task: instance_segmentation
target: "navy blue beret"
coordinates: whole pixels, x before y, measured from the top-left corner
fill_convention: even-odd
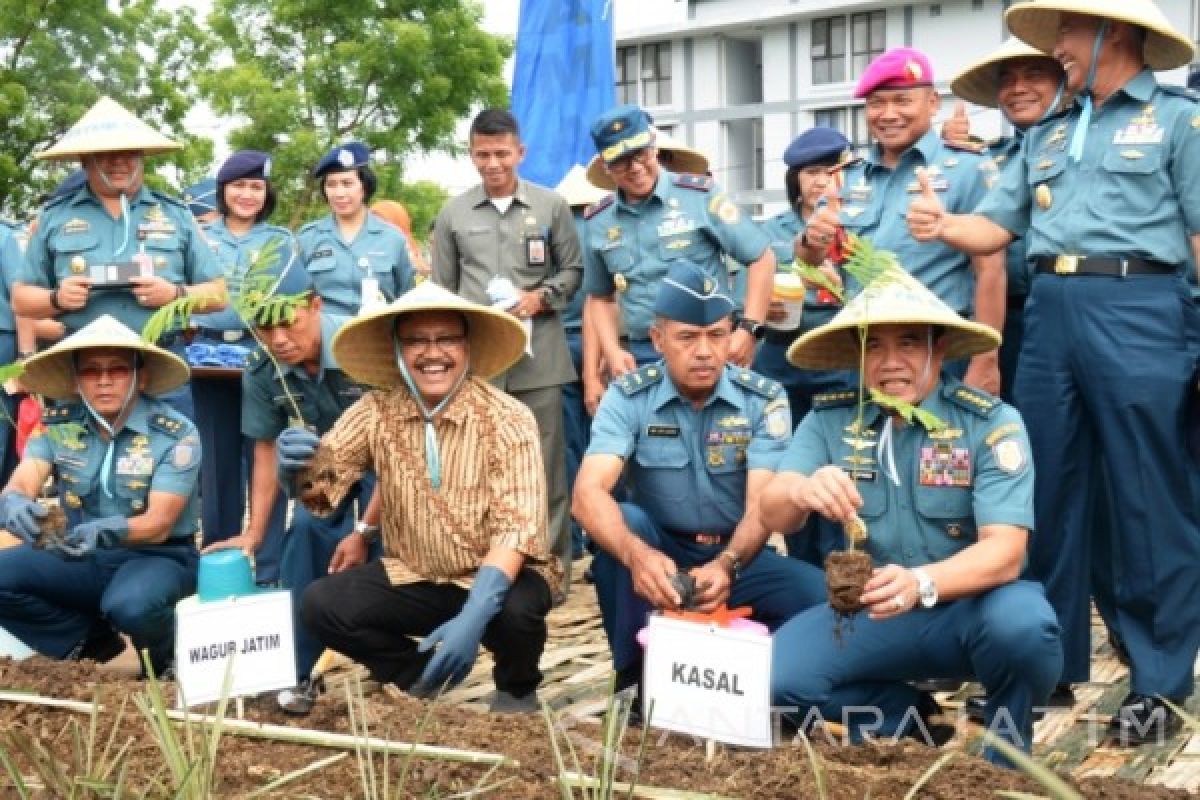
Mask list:
[[[717,280],[695,264],[688,262],[680,262],[671,267],[660,288],[655,303],[655,315],[684,323],[701,326],[711,325],[733,313],[735,306],[733,300],[726,294],[720,292]]]
[[[217,188],[216,181],[212,178],[205,178],[184,190],[183,199],[193,216],[199,217],[204,214],[216,211],[216,192]]]
[[[783,159],[787,167],[802,167],[824,162],[837,163],[850,147],[850,143],[846,137],[838,131],[829,127],[817,126],[806,131],[791,142],[784,152]]]
[[[339,172],[352,170],[369,165],[370,155],[369,147],[361,142],[349,142],[336,147],[320,159],[313,171],[313,176],[318,178],[330,172]]]
[[[265,180],[270,178],[271,158],[267,153],[254,150],[242,150],[231,155],[222,165],[218,171],[216,179],[218,184],[224,184],[235,180],[248,178]]]
[[[638,106],[626,104],[617,106],[601,114],[591,125],[590,132],[598,153],[607,165],[626,155],[651,146],[654,141],[654,134],[651,128],[651,119],[647,113]]]
[[[81,168],[74,171],[59,183],[50,195],[50,199],[56,199],[72,193],[83,187],[86,182],[86,171]]]

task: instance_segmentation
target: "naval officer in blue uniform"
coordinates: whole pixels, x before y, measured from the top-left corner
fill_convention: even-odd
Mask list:
[[[1044,583],[1064,629],[1065,655],[1064,683],[1088,680],[1090,651],[1089,573],[1091,557],[1112,559],[1110,597],[1115,598],[1116,625],[1131,660],[1131,690],[1113,718],[1113,734],[1128,744],[1158,740],[1183,724],[1161,698],[1182,702],[1194,689],[1193,669],[1200,643],[1200,606],[1193,595],[1200,582],[1200,476],[1185,446],[1185,405],[1193,392],[1198,342],[1197,310],[1183,274],[1200,241],[1200,107],[1189,90],[1159,85],[1153,72],[1188,64],[1195,53],[1190,38],[1174,30],[1152,2],[1123,7],[1119,20],[1110,5],[1037,0],[1005,12],[1013,35],[1067,65],[1067,91],[1076,97],[1069,109],[1026,131],[1021,157],[1004,170],[996,187],[973,215],[946,214],[934,192],[924,192],[909,205],[908,222],[917,239],[944,242],[974,252],[990,251],[1023,237],[1036,270],[1025,312],[1025,339],[1016,375],[1015,401],[1026,417],[1037,469],[1052,479],[1039,482],[1035,496],[1038,536],[1030,548],[1029,573]],[[1104,460],[1113,511],[1113,541],[1101,544],[1088,518],[1097,493],[1096,456]]]
[[[659,290],[651,335],[663,358],[615,380],[604,396],[593,423],[591,442],[576,480],[572,511],[598,547],[592,569],[620,689],[641,681],[641,651],[634,637],[652,609],[678,609],[681,599],[670,580],[678,571],[690,572],[697,582],[699,608],[709,611],[722,604],[752,607],[754,618],[773,628],[824,598],[823,572],[811,564],[782,557],[764,545],[771,529],[764,526],[757,512],[757,494],[771,475],[792,431],[786,396],[777,382],[728,363],[733,327],[734,304],[706,271],[692,263],[673,265]],[[611,490],[625,472],[633,501],[618,504]]]
[[[1018,579],[1032,525],[1034,472],[1024,427],[1016,410],[942,372],[943,362],[996,348],[1000,337],[990,327],[964,320],[909,274],[899,270],[860,292],[829,324],[803,335],[789,350],[789,360],[801,368],[850,369],[862,362],[862,389],[886,393],[924,412],[910,423],[888,406],[869,400],[859,407],[857,390],[817,397],[814,409],[798,427],[774,478],[762,493],[761,515],[771,530],[796,530],[813,512],[867,537],[860,543],[875,567],[858,600],[863,608],[843,624],[828,604],[800,614],[775,633],[772,672],[772,705],[796,708],[799,718],[811,718],[814,708],[823,718],[847,725],[851,736],[907,734],[933,710],[932,699],[906,682],[931,678],[978,679],[989,692],[985,719],[994,733],[1028,752],[1032,744],[1032,709],[1047,699],[1063,666],[1058,624],[1039,584]]]
[[[61,402],[44,413],[48,432],[30,440],[21,462],[0,497],[0,525],[26,542],[0,552],[0,625],[41,654],[55,658],[113,659],[124,647],[117,633],[129,634],[136,648],[146,650],[158,675],[173,661],[175,602],[194,592],[196,571],[197,487],[201,448],[194,424],[156,397],[187,382],[188,366],[174,354],[150,344],[106,314],[54,346],[28,359],[22,381],[32,390]],[[40,523],[49,512],[36,499],[49,476],[57,478],[67,526],[63,536],[42,533]]]
[[[144,187],[144,157],[180,149],[180,145],[158,133],[106,96],[97,102],[55,145],[36,155],[43,160],[79,159],[87,175],[86,185],[48,204],[28,245],[24,263],[13,288],[13,308],[16,313],[37,319],[57,318],[70,334],[105,313],[138,332],[157,309],[188,294],[207,295],[214,311],[224,306],[224,287],[218,267],[187,207],[178,198]],[[190,390],[185,385],[165,399],[189,417],[193,414]],[[179,331],[170,331],[158,343],[182,356],[184,344]]]

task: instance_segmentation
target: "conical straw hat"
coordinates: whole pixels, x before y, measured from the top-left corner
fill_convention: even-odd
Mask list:
[[[963,70],[953,79],[950,85],[954,95],[977,105],[994,108],[998,106],[997,97],[999,86],[999,76],[1002,65],[1007,62],[1030,58],[1045,58],[1053,60],[1048,54],[1035,49],[1016,37],[1009,37],[999,48]]]
[[[988,326],[962,318],[928,289],[905,271],[897,269],[869,286],[854,297],[827,323],[804,334],[792,344],[787,353],[788,361],[798,367],[812,369],[859,369],[861,348],[860,329],[870,326],[893,324],[925,324],[943,327],[947,345],[945,361],[957,360],[994,349],[1000,344],[1001,335]]]
[[[1040,51],[1048,53],[1053,51],[1062,13],[1075,13],[1100,17],[1133,24],[1146,30],[1143,52],[1144,63],[1154,70],[1166,70],[1187,65],[1193,60],[1195,49],[1189,38],[1173,28],[1160,9],[1150,0],[1032,0],[1015,4],[1008,9],[1005,15],[1006,24],[1013,35]]]
[[[570,170],[554,190],[563,196],[571,207],[588,206],[604,198],[609,193],[594,185],[588,178],[586,169],[576,163]]]
[[[37,158],[47,160],[68,160],[95,153],[126,151],[140,151],[147,155],[169,152],[182,149],[181,145],[166,137],[139,119],[109,97],[102,97],[66,133],[55,145],[37,154]]]
[[[669,151],[671,155],[670,171],[677,173],[704,175],[709,171],[709,161],[703,153],[680,142],[660,130],[655,129],[654,147],[661,151]],[[595,186],[610,191],[616,189],[616,184],[605,169],[598,153],[589,163],[587,170],[587,179]]]
[[[22,382],[35,392],[54,399],[68,399],[78,396],[74,363],[75,353],[82,350],[100,348],[116,348],[140,352],[147,377],[145,394],[158,395],[188,383],[190,373],[187,365],[181,358],[166,350],[146,342],[136,333],[108,314],[97,318],[78,331],[45,350],[33,356],[26,362]]]
[[[427,280],[390,303],[346,323],[334,337],[333,350],[337,363],[353,380],[373,386],[388,388],[403,384],[393,348],[393,333],[396,317],[420,312],[445,311],[463,313],[467,319],[471,374],[487,379],[504,372],[521,357],[527,345],[527,336],[521,322],[506,312],[470,302]]]

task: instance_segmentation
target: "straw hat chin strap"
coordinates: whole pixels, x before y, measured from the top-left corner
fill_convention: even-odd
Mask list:
[[[82,391],[78,392],[82,403],[96,422],[108,435],[109,439],[102,464],[101,471],[101,487],[106,497],[112,498],[111,483],[111,466],[115,450],[116,430],[91,404],[84,395]],[[135,355],[131,376],[132,381],[114,419],[120,421],[128,408],[137,390],[138,376],[138,360]],[[80,384],[76,371],[76,387]],[[75,371],[75,364],[72,358],[72,370]]]
[[[1108,18],[1102,18],[1097,30],[1093,44],[1090,64],[1084,87],[1081,92],[1081,114],[1074,130],[1070,144],[1069,155],[1072,161],[1079,162],[1082,156],[1084,146],[1093,111],[1093,86],[1097,69],[1100,50],[1109,27],[1109,22]]]
[[[114,251],[114,255],[118,255],[124,252],[129,243],[129,231],[130,225],[128,191],[119,191],[119,197],[123,227],[123,232],[120,246]],[[95,153],[88,156],[96,166],[96,171],[104,185],[111,190],[116,190],[109,177],[99,166],[95,159]],[[136,165],[134,173],[130,183],[140,183],[144,174],[143,158],[139,156]]]
[[[433,421],[435,416],[446,406],[455,395],[465,380],[469,370],[469,356],[466,356],[466,366],[452,388],[432,410],[427,407],[402,356],[398,336],[393,329],[393,350],[396,363],[405,384],[421,412],[424,420],[424,435],[427,467],[432,487],[436,490],[441,488],[441,470],[440,453]]]

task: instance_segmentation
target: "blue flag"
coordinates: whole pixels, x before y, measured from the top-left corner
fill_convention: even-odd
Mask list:
[[[554,188],[574,164],[586,165],[596,152],[588,128],[597,116],[614,105],[615,85],[612,0],[521,0],[512,91],[512,111],[519,123],[527,154],[518,171],[522,178]]]

